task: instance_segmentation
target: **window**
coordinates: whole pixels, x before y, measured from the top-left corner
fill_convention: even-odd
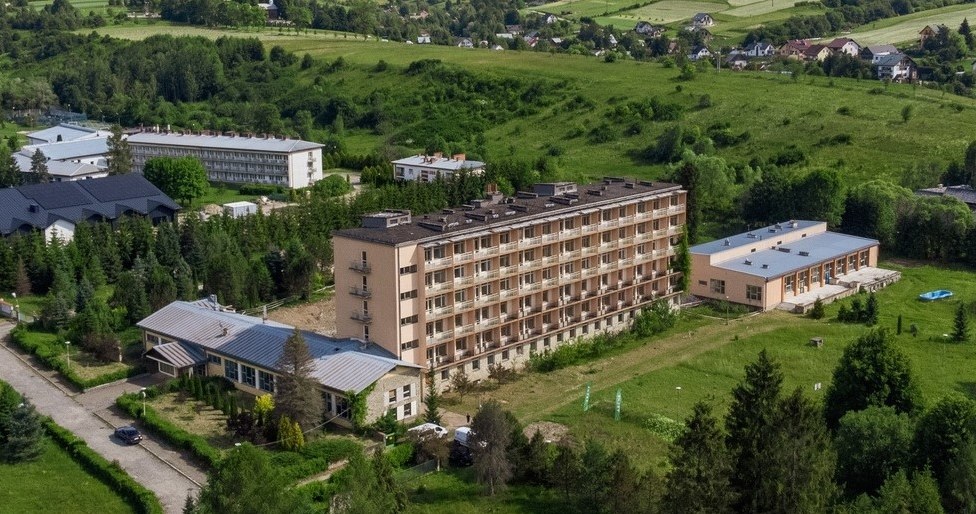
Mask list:
[[[225,377],[230,380],[234,381],[238,381],[238,367],[236,362],[228,360],[224,360],[225,373]]]
[[[710,292],[718,294],[725,294],[725,280],[710,279]]]
[[[444,246],[437,246],[437,247],[425,249],[425,260],[430,261],[434,259],[443,259],[445,255]]]
[[[463,267],[459,266],[459,267],[454,268],[454,275],[455,279],[459,279],[464,277],[465,275],[465,271]]]
[[[511,256],[506,254],[499,257],[499,266],[503,268],[511,265],[511,261],[510,257]]]
[[[762,301],[762,289],[760,286],[746,285],[746,296],[748,300],[755,301]]]
[[[413,416],[412,411],[412,402],[410,403],[404,404],[403,409],[403,417],[405,418]]]
[[[345,419],[351,419],[351,415],[349,403],[348,399],[337,395],[335,397],[335,402],[336,414],[341,417]]]
[[[176,369],[172,365],[161,362],[158,362],[159,372],[165,374],[169,376],[176,377]]]
[[[395,403],[397,400],[397,390],[393,389],[388,392],[388,403]]]
[[[402,387],[402,397],[403,399],[410,398],[411,396],[411,386],[412,385],[408,384]]]
[[[241,364],[242,379],[241,381],[245,384],[254,387],[256,384],[256,377],[255,368]]]
[[[264,391],[270,392],[274,392],[275,378],[273,374],[262,371],[258,371],[259,384],[259,388]]]
[[[219,365],[223,362],[220,356],[209,354],[208,357],[208,362],[214,364]]]
[[[471,366],[472,370],[480,370],[480,359],[476,359],[471,362]]]
[[[412,291],[403,292],[400,294],[400,298],[401,302],[403,300],[414,299],[418,297],[418,293],[417,290],[410,290]]]
[[[416,314],[411,316],[405,317],[400,319],[401,326],[404,326],[418,322],[418,314],[417,316]]]
[[[794,277],[792,276],[786,276],[784,281],[785,283],[785,292],[793,292],[794,290]]]
[[[331,393],[326,392],[324,394],[325,412],[333,412],[333,397]]]
[[[502,244],[506,244],[510,242],[510,238],[509,233],[505,233],[499,234],[499,243]]]
[[[460,290],[455,292],[454,299],[455,303],[460,303],[465,301],[466,297],[466,291],[464,290]]]
[[[417,272],[417,265],[413,264],[415,265],[405,266],[407,267],[401,267],[399,271],[400,275],[404,275]]]
[[[480,273],[486,273],[490,271],[491,269],[491,264],[490,260],[483,260],[478,263],[478,268]]]
[[[419,340],[415,339],[414,340],[408,341],[401,344],[401,350],[405,350],[414,349],[419,347]]]
[[[509,360],[509,357],[510,355],[508,350],[504,350],[502,353],[502,360],[504,361]]]
[[[453,245],[453,253],[456,255],[465,253],[464,252],[464,243],[462,242],[458,242]]]
[[[487,358],[487,363],[489,367],[494,365],[495,361],[495,356],[493,355],[489,355]]]

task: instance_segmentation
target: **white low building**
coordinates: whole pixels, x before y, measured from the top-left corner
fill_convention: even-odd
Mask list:
[[[96,128],[66,123],[61,124],[51,127],[28,133],[27,137],[29,145],[33,145],[89,139],[106,138],[111,136],[111,132],[107,130],[101,130]]]
[[[287,138],[147,132],[130,135],[127,140],[132,151],[134,170],[141,173],[148,159],[163,157],[194,157],[199,159],[207,170],[209,181],[218,182],[280,185],[291,188],[303,188],[313,184],[322,178],[322,145],[314,142]]]
[[[439,178],[448,179],[454,174],[463,170],[473,174],[480,174],[484,171],[485,163],[480,161],[466,160],[465,154],[456,154],[448,158],[438,152],[431,156],[423,155],[418,155],[392,161],[395,179],[401,180],[431,182]]]

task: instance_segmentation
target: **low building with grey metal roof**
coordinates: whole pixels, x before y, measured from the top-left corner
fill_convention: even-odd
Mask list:
[[[225,377],[240,389],[255,394],[274,393],[276,381],[281,374],[279,363],[286,341],[297,331],[293,326],[229,311],[212,299],[195,302],[173,302],[136,324],[143,330],[147,360],[153,363],[151,371],[173,376],[199,374]],[[300,331],[312,358],[311,377],[320,384],[326,399],[327,417],[336,417],[338,422],[347,424],[349,395],[367,391],[368,421],[375,419],[394,409],[398,419],[410,419],[419,412],[420,386],[420,367],[400,360],[379,346],[361,340],[331,337],[308,331]]]
[[[768,310],[783,305],[803,309],[816,300],[818,290],[823,291],[823,301],[850,293],[849,289],[873,288],[875,284],[866,284],[846,279],[857,271],[863,277],[871,276],[873,282],[888,284],[889,276],[885,273],[863,273],[863,271],[876,268],[879,246],[877,240],[828,231],[826,222],[791,220],[694,246],[690,250],[692,265],[690,292],[698,297],[743,304],[762,310]],[[853,287],[826,287],[854,283]]]
[[[127,140],[132,151],[134,169],[140,173],[149,159],[163,157],[193,157],[199,159],[207,171],[209,180],[216,182],[267,184],[293,188],[303,188],[313,184],[322,178],[322,144],[302,140],[269,136],[258,137],[201,133],[197,134],[172,132],[140,132],[129,136]]]
[[[454,174],[464,171],[470,174],[479,174],[484,171],[485,163],[480,161],[466,159],[466,154],[457,154],[447,157],[438,152],[433,155],[416,155],[392,161],[395,178],[399,180],[431,182],[440,178],[447,179]]]
[[[40,130],[27,133],[28,144],[31,145],[70,141],[93,138],[109,137],[112,133],[106,130],[102,130],[92,127],[67,123],[60,123],[60,124]]]

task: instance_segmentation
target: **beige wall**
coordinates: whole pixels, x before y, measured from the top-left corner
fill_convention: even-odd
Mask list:
[[[806,229],[794,229],[789,232],[781,233],[764,233],[758,230],[755,233],[757,237],[752,243],[735,247],[731,247],[727,250],[714,253],[709,256],[709,262],[714,263],[718,263],[726,261],[730,259],[744,257],[754,252],[773,248],[780,245],[784,245],[818,234],[827,232],[827,226],[826,222],[822,222]]]
[[[382,416],[391,409],[397,409],[397,420],[409,420],[415,418],[424,407],[422,402],[423,394],[421,386],[422,378],[420,369],[403,367],[398,367],[377,381],[375,389],[367,399],[367,419],[375,419]],[[404,397],[403,386],[410,385],[410,397]],[[389,401],[391,389],[396,391],[396,401],[392,403]],[[408,416],[404,416],[404,407],[409,403],[411,412]]]
[[[334,240],[335,281],[336,289],[336,328],[338,337],[351,337],[366,339],[364,327],[368,326],[368,339],[378,344],[395,355],[400,355],[400,285],[416,283],[416,273],[412,274],[414,283],[409,276],[400,277],[398,268],[408,266],[410,262],[403,262],[411,252],[391,246],[336,236]],[[368,274],[351,268],[351,264],[362,262],[362,252],[366,252],[366,262],[369,268]],[[352,318],[353,314],[362,312],[365,301],[371,321],[367,323]],[[353,288],[362,288],[364,276],[370,297],[366,298],[352,293]]]

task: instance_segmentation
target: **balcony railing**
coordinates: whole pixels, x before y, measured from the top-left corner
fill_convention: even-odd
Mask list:
[[[371,273],[371,268],[367,262],[362,260],[355,260],[350,263],[349,268],[356,271],[363,273]]]
[[[352,286],[350,289],[350,294],[364,298],[369,298],[373,295],[371,291],[365,287]]]
[[[351,316],[351,319],[367,324],[372,322],[372,317],[370,313],[365,311],[354,311]]]
[[[467,262],[468,261],[473,260],[474,255],[470,252],[467,253],[457,254],[454,255],[454,262],[457,263]]]
[[[447,340],[451,339],[453,334],[453,330],[447,330],[428,335],[427,338],[428,343],[438,342]]]

